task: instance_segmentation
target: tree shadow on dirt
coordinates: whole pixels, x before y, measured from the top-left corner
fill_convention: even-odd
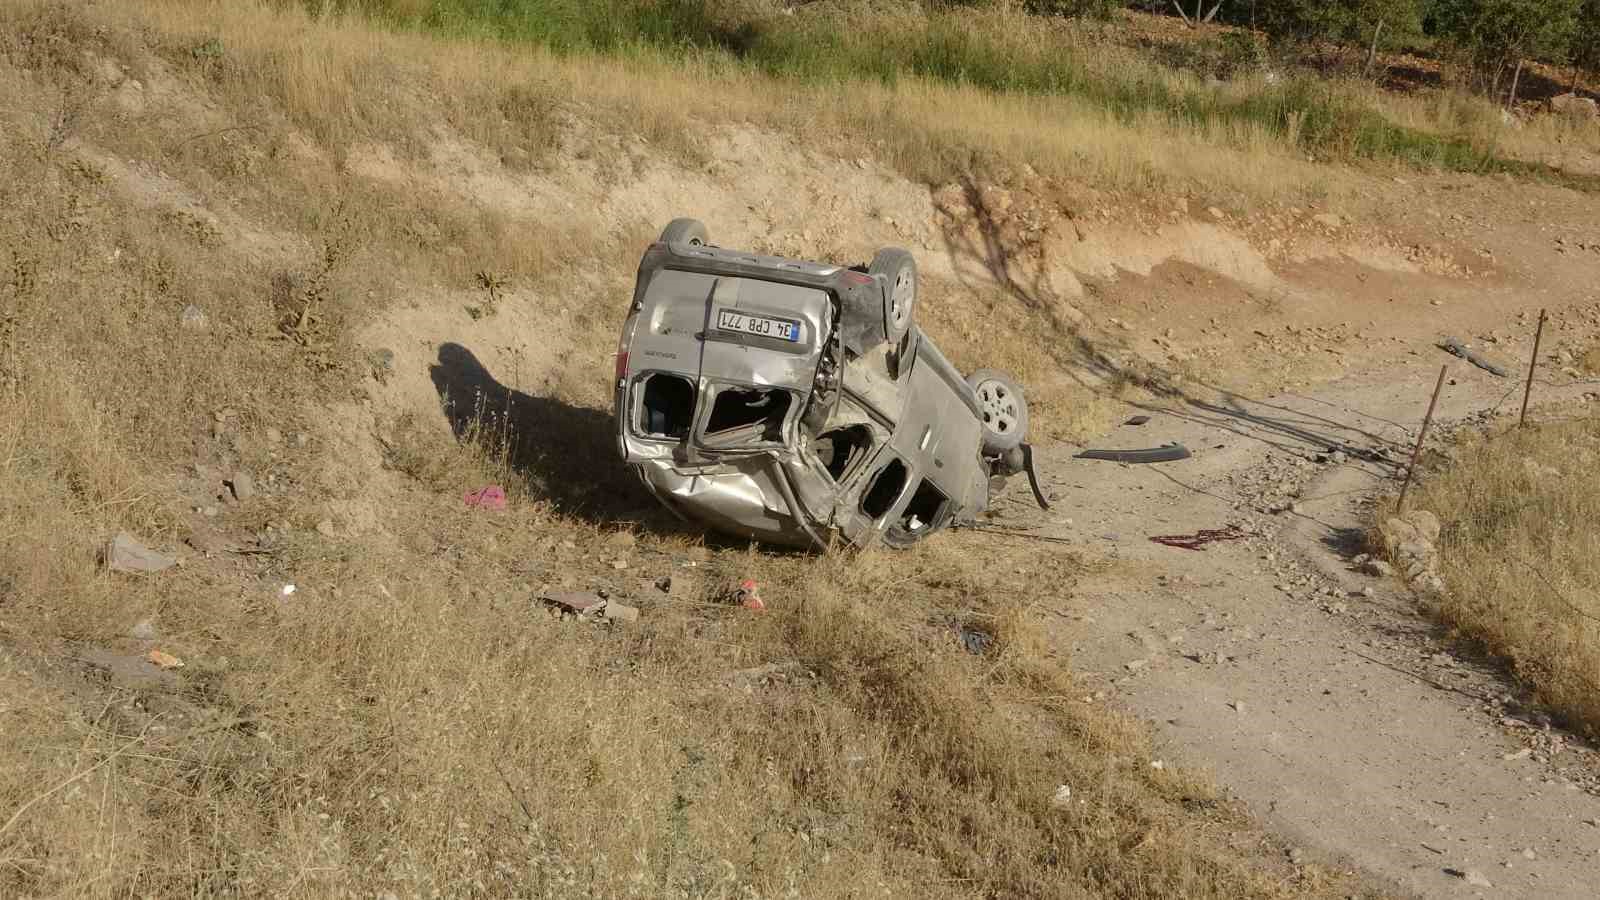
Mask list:
[[[1254,398],[1225,387],[1168,371],[1155,364],[1113,351],[1086,334],[1080,312],[1051,285],[1050,274],[1054,265],[1043,231],[1013,228],[989,202],[977,181],[970,175],[960,178],[960,203],[935,197],[935,207],[944,219],[942,230],[947,251],[955,262],[956,278],[971,290],[982,288],[969,273],[977,270],[1004,293],[1043,319],[1062,339],[1051,344],[1051,352],[1066,373],[1087,388],[1103,395],[1133,385],[1151,394],[1154,400],[1131,405],[1214,427],[1266,443],[1279,451],[1347,452],[1384,466],[1391,463],[1384,452],[1402,449],[1396,441],[1359,425]],[[1185,384],[1198,386],[1216,394],[1216,399],[1197,398]],[[1065,216],[1080,241],[1085,236],[1070,212]],[[1348,410],[1358,418],[1384,422],[1357,410]]]
[[[536,494],[552,501],[564,512],[602,523],[633,521],[659,524],[663,514],[619,457],[611,413],[525,393],[500,384],[474,354],[461,344],[443,343],[429,373],[441,400],[441,408],[458,440],[474,443],[492,455],[504,455],[514,471],[526,478]]]

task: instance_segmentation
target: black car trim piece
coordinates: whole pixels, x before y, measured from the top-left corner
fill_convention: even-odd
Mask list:
[[[1181,444],[1174,443],[1155,448],[1128,450],[1087,450],[1077,454],[1075,458],[1100,460],[1136,464],[1144,464],[1175,461],[1190,458],[1191,452]]]

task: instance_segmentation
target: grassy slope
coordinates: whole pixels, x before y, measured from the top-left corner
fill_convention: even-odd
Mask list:
[[[1459,462],[1425,485],[1417,506],[1434,511],[1444,524],[1440,549],[1442,569],[1450,590],[1439,611],[1446,621],[1512,663],[1519,676],[1535,687],[1543,699],[1591,733],[1600,732],[1600,553],[1600,488],[1593,476],[1595,459],[1600,458],[1600,419],[1592,417],[1503,433],[1464,445]]]
[[[1150,62],[1146,56],[1118,47],[1116,30],[1024,14],[966,9],[943,11],[904,7],[883,11],[868,4],[844,2],[811,3],[785,16],[768,3],[675,0],[646,4],[617,0],[577,3],[567,0],[515,0],[489,5],[453,0],[357,0],[346,5],[393,24],[547,46],[562,52],[593,51],[622,55],[657,54],[741,66],[767,74],[814,83],[874,81],[889,85],[907,77],[1013,94],[1070,98],[1127,126],[1156,118],[1177,129],[1199,131],[1237,145],[1264,136],[1271,142],[1325,159],[1391,161],[1410,166],[1470,172],[1543,173],[1543,167],[1509,158],[1497,149],[1501,131],[1495,111],[1486,103],[1456,102],[1437,106],[1424,116],[1358,86],[1337,84],[1312,76],[1290,77],[1275,85],[1248,78],[1223,90]]]
[[[332,894],[338,891],[563,896],[1026,896],[1230,897],[1341,896],[1351,889],[1313,868],[1269,872],[1252,852],[1260,838],[1199,778],[1148,766],[1152,750],[1136,725],[1079,701],[1063,662],[1042,645],[1043,585],[1068,585],[1078,562],[1010,544],[939,543],[908,555],[813,559],[700,548],[673,532],[645,531],[631,551],[611,544],[607,519],[557,505],[505,461],[406,422],[374,422],[360,402],[370,384],[352,332],[421,285],[464,285],[486,268],[535,293],[581,270],[625,287],[631,242],[585,222],[527,222],[475,207],[459,197],[356,177],[337,162],[373,141],[421,155],[435,127],[489,148],[551,148],[563,113],[692,159],[701,116],[749,114],[763,125],[816,121],[837,99],[734,76],[550,59],[309,21],[241,3],[59,4],[27,1],[0,6],[0,93],[6,97],[0,155],[0,426],[0,886],[0,895]],[[764,582],[773,610],[759,617],[689,596],[650,603],[640,626],[610,631],[547,619],[530,598],[538,587],[611,585],[647,597],[637,582],[695,560],[702,587],[749,575]],[[930,164],[963,140],[1021,159],[1062,135],[1059,108],[1004,101],[999,134],[915,130],[884,151]],[[119,528],[172,548],[218,527],[234,537],[264,534],[261,554],[187,552],[187,565],[136,580],[96,571],[96,545]],[[99,649],[138,655],[129,627],[146,617],[186,665],[168,684],[107,679],[82,661]],[[175,486],[194,465],[256,470],[264,494],[207,522]],[[558,371],[554,398],[580,409],[601,407],[603,390],[581,356]],[[491,478],[512,487],[512,509],[491,523],[461,508],[461,491]],[[969,90],[909,86],[878,96],[979,109],[988,101]],[[335,508],[368,509],[379,528],[320,534],[313,526]],[[801,674],[746,691],[729,673],[787,661]],[[615,311],[601,293],[569,314],[581,327],[609,333]],[[983,658],[959,652],[951,627],[983,626],[997,641]],[[318,317],[291,342],[273,337],[312,300]],[[208,310],[208,331],[178,329],[176,312],[190,302]],[[1068,809],[1049,803],[1060,783],[1074,788]]]

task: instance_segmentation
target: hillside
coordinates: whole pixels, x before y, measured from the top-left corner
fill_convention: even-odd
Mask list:
[[[1447,331],[1517,357],[1527,337],[1517,312],[1549,305],[1574,348],[1593,334],[1600,247],[1591,181],[1600,128],[1543,117],[1487,140],[1479,109],[1454,94],[1405,98],[1314,79],[1208,81],[1131,43],[1094,54],[1087,25],[1059,22],[1021,32],[1006,12],[912,13],[874,75],[828,3],[796,9],[797,29],[734,52],[581,45],[405,20],[405,3],[318,18],[285,3],[18,0],[0,9],[0,300],[0,783],[0,895],[270,895],[1339,897],[1415,889],[1403,863],[1347,835],[1311,846],[1314,803],[1286,822],[1265,801],[1293,772],[1252,782],[1150,721],[1118,649],[1188,562],[1133,552],[1161,518],[1236,513],[1133,501],[1159,469],[1085,469],[1071,454],[1090,442],[1148,441],[1193,425],[1197,452],[1237,434],[1223,412],[1299,392],[1398,421],[1442,358],[1431,344]],[[1044,515],[1010,495],[989,525],[1032,535],[959,530],[910,552],[797,556],[709,539],[663,514],[615,460],[607,378],[639,251],[676,215],[701,217],[728,245],[852,263],[891,243],[916,251],[925,282],[922,323],[964,372],[1000,361],[1025,381],[1057,511]],[[639,620],[604,624],[553,615],[541,596],[597,588],[639,609]],[[1273,432],[1201,461],[1199,491],[1221,492],[1285,440]],[[122,532],[178,563],[152,575],[107,571],[101,553]],[[896,66],[936,38],[964,76]],[[1497,389],[1463,372],[1449,415],[1474,414]],[[1108,615],[1092,603],[1159,574],[1164,586]],[[507,489],[505,510],[470,509],[462,496],[492,483]],[[724,602],[742,578],[760,582],[765,613]],[[1116,429],[1139,409],[1158,415],[1148,434]],[[1550,872],[1551,884],[1582,870],[1577,850]]]

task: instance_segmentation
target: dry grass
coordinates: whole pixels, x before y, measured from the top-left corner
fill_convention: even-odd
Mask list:
[[[572,107],[613,133],[636,133],[693,160],[707,123],[745,123],[793,133],[814,149],[854,158],[869,153],[916,180],[940,182],[981,166],[1019,167],[1026,162],[1046,174],[1133,192],[1188,189],[1259,199],[1326,195],[1343,181],[1337,174],[1307,163],[1297,149],[1254,124],[1220,119],[1200,126],[1172,119],[1160,111],[1123,117],[1088,98],[1003,94],[909,78],[894,83],[768,80],[714,58],[669,59],[647,53],[616,57],[556,57],[537,47],[510,48],[489,41],[443,43],[417,34],[381,32],[358,20],[332,18],[311,27],[303,17],[244,4],[208,4],[158,0],[139,4],[137,16],[153,25],[170,56],[186,55],[221,34],[223,54],[209,63],[218,90],[242,102],[270,97],[294,125],[325,141],[380,139],[413,146],[440,90],[459,101],[445,111],[453,128],[497,148],[521,145],[535,158],[552,143],[552,115]],[[1261,86],[1244,81],[1223,89],[1233,99],[1251,96]]]
[[[1149,768],[1152,750],[1137,724],[1082,701],[1047,631],[1080,563],[1071,556],[959,532],[910,554],[804,557],[712,546],[672,528],[605,466],[604,347],[538,345],[550,417],[530,437],[563,460],[453,441],[433,400],[389,407],[356,335],[420,307],[479,297],[475,273],[506,282],[539,337],[611,333],[639,235],[576,212],[555,222],[482,204],[433,184],[359,177],[351,169],[375,142],[424,158],[443,143],[526,149],[534,173],[575,134],[647,135],[673,166],[701,152],[694,116],[750,114],[763,124],[796,126],[835,98],[796,94],[760,116],[757,107],[790,89],[748,85],[722,108],[681,75],[650,88],[665,69],[549,59],[372,32],[239,4],[61,4],[28,1],[0,8],[0,132],[0,313],[0,771],[0,895],[537,896],[963,896],[1271,897],[1347,895],[1352,886],[1318,868],[1285,866],[1243,816],[1195,774]],[[1049,370],[1035,312],[985,294],[929,323],[957,358],[979,359],[1007,334],[1025,375]],[[640,624],[612,629],[550,619],[535,598],[545,590],[607,588],[644,608]],[[96,550],[119,529],[183,557],[183,566],[144,579],[103,572]],[[772,609],[763,616],[714,602],[717,587],[740,575],[759,578]],[[513,503],[502,515],[465,510],[460,492],[492,480],[508,485]],[[222,475],[242,469],[256,473],[259,495],[236,505],[218,501]],[[187,663],[163,679],[137,663],[153,645]],[[980,628],[994,640],[982,657],[961,650],[957,628]],[[179,310],[193,302],[210,318],[204,330],[179,327]],[[770,685],[737,674],[776,663],[790,676]],[[908,86],[929,104],[981,99]],[[561,477],[593,464],[587,492]],[[1066,809],[1049,802],[1061,783],[1074,791]],[[670,598],[652,584],[669,573],[680,585]],[[1066,387],[1041,399],[1066,410]]]
[[[1589,417],[1471,439],[1462,446],[1460,461],[1426,484],[1416,505],[1434,511],[1444,524],[1440,545],[1442,570],[1450,590],[1439,612],[1447,622],[1511,662],[1518,675],[1536,689],[1541,698],[1589,733],[1600,732],[1600,533],[1593,526],[1600,517],[1600,488],[1593,476],[1595,460],[1600,457],[1600,419]]]

